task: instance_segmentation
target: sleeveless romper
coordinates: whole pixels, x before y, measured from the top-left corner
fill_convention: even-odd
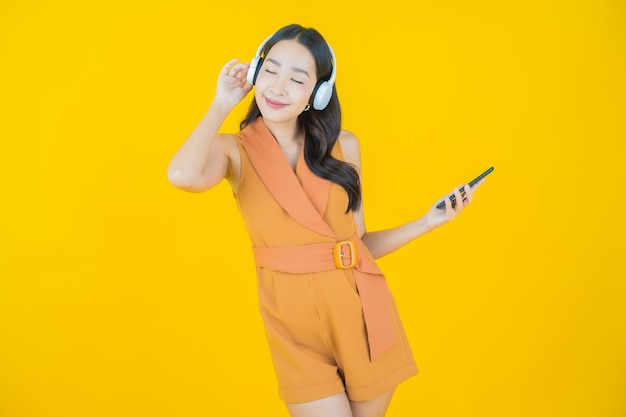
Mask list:
[[[345,391],[350,400],[361,401],[372,399],[392,389],[418,372],[393,299],[389,294],[390,331],[395,335],[395,343],[375,358],[371,358],[364,312],[353,269],[334,269],[309,273],[290,273],[259,266],[257,261],[259,306],[279,386],[280,399],[288,403],[308,402]],[[351,211],[347,212],[348,197],[343,187],[314,175],[308,168],[301,152],[295,174],[279,146],[260,116],[235,136],[241,157],[241,172],[240,183],[235,198],[254,249],[263,248],[281,248],[332,242],[332,238],[319,232],[319,227],[329,227],[339,239],[347,239],[356,234],[356,228]],[[319,219],[296,219],[305,208],[317,212]],[[264,143],[255,160],[246,142],[258,144],[261,139]],[[335,158],[344,160],[338,141],[332,152]],[[384,277],[375,277],[386,288]],[[365,248],[362,256],[371,257]],[[328,225],[314,225],[315,221]]]

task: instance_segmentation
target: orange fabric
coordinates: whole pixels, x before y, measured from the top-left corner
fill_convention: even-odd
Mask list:
[[[289,251],[292,259],[275,254],[273,258],[272,269],[283,271],[288,271],[301,265],[307,257],[314,262],[319,262],[319,266],[313,271],[296,270],[295,272],[316,272],[331,269],[326,267],[324,260],[330,255],[332,260],[332,244],[339,240],[345,240],[345,236],[340,239],[324,220],[321,213],[326,207],[331,182],[313,174],[305,163],[298,164],[302,181],[301,185],[295,175],[284,175],[292,171],[278,144],[264,124],[260,117],[242,131],[242,142],[256,171],[279,204],[295,219],[304,226],[333,239],[327,254],[313,255],[307,252],[312,248],[305,246],[298,246],[300,253],[296,256],[293,248]],[[361,298],[367,327],[371,361],[395,344],[391,303],[385,279],[375,262],[357,235],[353,234],[348,238],[354,241],[359,249],[359,260],[354,272],[358,290]]]
[[[357,234],[354,234],[349,240],[355,242],[358,252],[358,260],[354,272],[355,280],[363,307],[363,311],[367,327],[368,339],[371,360],[375,359],[396,343],[396,339],[393,326],[392,308],[388,288],[380,271]],[[336,268],[332,254],[334,243],[321,243],[281,248],[253,248],[255,262],[257,266],[269,268],[273,270],[291,273],[304,273],[328,271]]]
[[[352,212],[346,212],[349,197],[341,186],[318,177],[310,171],[301,152],[295,174],[279,146],[261,117],[236,135],[241,157],[240,185],[234,196],[251,240],[257,268],[260,308],[280,388],[281,398],[287,402],[303,402],[337,393],[345,388],[351,399],[359,401],[370,399],[387,391],[417,372],[396,308],[385,279],[357,234]],[[338,269],[334,266],[332,248],[336,242],[350,239],[358,249],[359,257],[356,267],[351,269]],[[339,144],[332,149],[333,157],[343,160]]]

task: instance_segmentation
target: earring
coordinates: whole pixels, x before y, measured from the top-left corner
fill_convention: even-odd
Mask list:
[[[310,104],[307,104],[304,110],[304,111],[308,111],[310,108]]]

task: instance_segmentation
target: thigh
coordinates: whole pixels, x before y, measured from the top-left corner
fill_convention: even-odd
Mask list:
[[[350,401],[353,417],[381,417],[385,416],[387,410],[395,390],[391,390],[373,399],[365,401]]]
[[[344,392],[330,396],[307,402],[294,404],[286,403],[286,405],[291,417],[318,417],[322,416],[343,417],[352,417],[351,404]]]

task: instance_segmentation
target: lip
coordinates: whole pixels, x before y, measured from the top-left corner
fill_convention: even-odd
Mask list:
[[[264,99],[267,105],[271,108],[276,109],[280,109],[286,106],[287,106],[287,104],[272,100],[266,97],[264,97]]]

